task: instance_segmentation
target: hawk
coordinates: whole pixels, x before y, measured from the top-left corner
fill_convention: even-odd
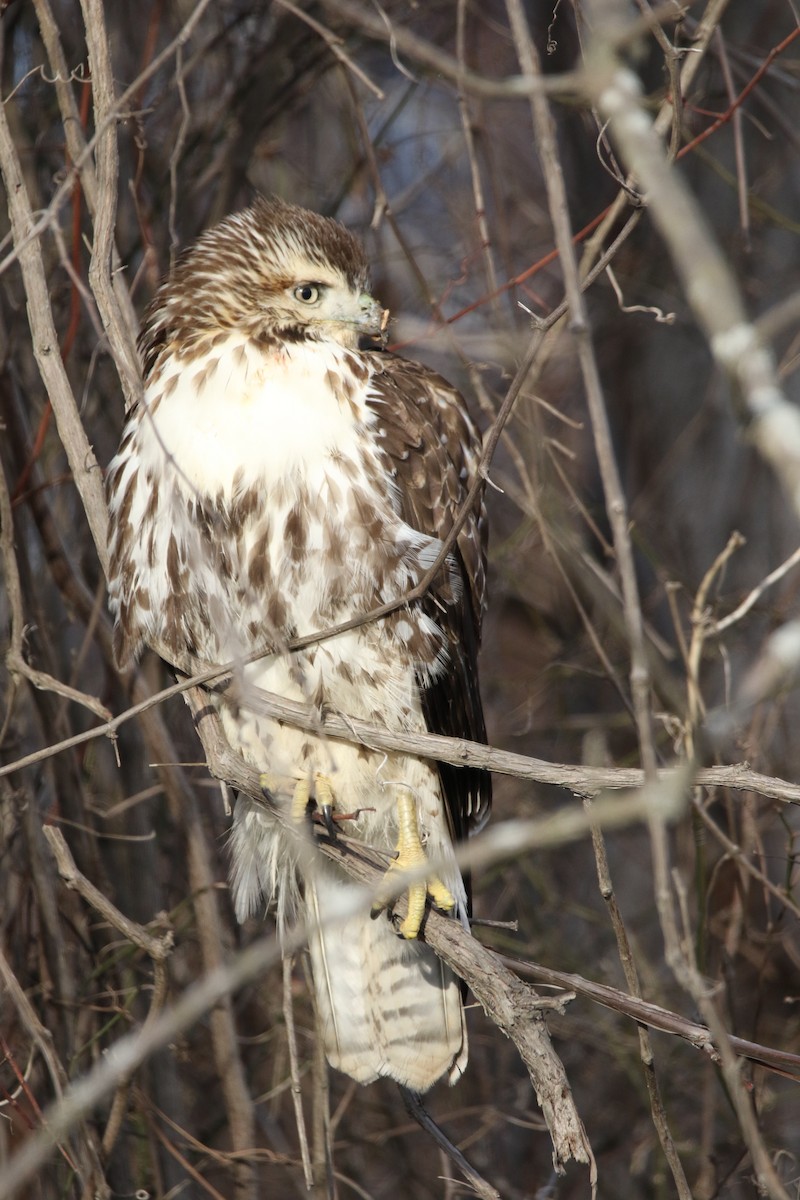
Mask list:
[[[488,775],[393,752],[385,754],[290,727],[247,705],[258,689],[398,731],[428,731],[486,741],[476,664],[485,599],[486,526],[482,493],[424,598],[295,651],[291,640],[331,628],[405,596],[433,564],[478,474],[480,442],[459,392],[428,368],[382,351],[388,314],[369,293],[366,256],[358,240],[338,222],[273,198],[261,200],[206,232],[179,259],[146,312],[139,341],[145,380],[144,400],[130,411],[107,477],[110,558],[109,603],[115,619],[115,649],[123,665],[149,644],[177,669],[240,660],[237,702],[209,691],[231,745],[264,776],[267,803],[238,796],[231,833],[231,894],[240,921],[275,902],[280,930],[297,910],[306,914],[319,1020],[329,1062],[362,1083],[385,1075],[420,1093],[445,1076],[454,1083],[466,1067],[467,1045],[460,982],[417,936],[427,901],[468,922],[468,892],[455,862],[454,845],[484,823],[491,802]],[[299,873],[297,843],[275,812],[301,823],[316,806],[341,827],[395,857],[394,868],[437,859],[438,877],[410,889],[408,917],[397,931],[386,911],[326,922],[351,884],[326,859]]]

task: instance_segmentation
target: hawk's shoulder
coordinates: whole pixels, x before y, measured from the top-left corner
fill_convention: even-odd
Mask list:
[[[403,517],[422,533],[442,539],[447,536],[480,472],[481,438],[460,392],[431,368],[387,354],[371,354],[370,404],[377,416],[377,438],[395,473]],[[476,639],[486,603],[486,518],[482,486],[459,533],[455,548],[465,575]]]

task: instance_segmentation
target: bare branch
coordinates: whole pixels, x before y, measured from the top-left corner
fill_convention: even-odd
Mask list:
[[[630,995],[606,984],[601,984],[574,973],[556,970],[544,964],[512,958],[504,958],[507,965],[518,974],[528,975],[543,984],[557,987],[582,996],[654,1029],[679,1036],[716,1061],[718,1057],[709,1028],[639,997]],[[754,1062],[763,1064],[777,1071],[800,1075],[800,1055],[771,1047],[761,1045],[730,1035],[730,1044],[737,1054]]]
[[[95,159],[97,175],[97,199],[94,215],[94,235],[89,277],[129,407],[138,399],[141,391],[140,371],[130,327],[126,324],[111,277],[119,171],[119,164],[116,131],[114,86],[102,0],[81,0],[84,18],[92,79],[96,135]]]
[[[173,949],[175,936],[172,931],[156,936],[126,916],[86,878],[78,869],[61,831],[56,826],[44,825],[43,831],[56,860],[59,872],[67,887],[74,889],[107,921],[127,939],[144,951],[155,961],[163,962]]]
[[[12,135],[5,106],[0,104],[0,165],[6,192],[13,239],[18,252],[27,296],[27,309],[36,360],[47,395],[52,405],[61,440],[68,457],[75,485],[80,493],[100,563],[107,571],[106,516],[102,477],[91,446],[81,424],[68,378],[58,350],[58,339],[53,320],[40,243],[33,235],[34,221],[18,154]]]

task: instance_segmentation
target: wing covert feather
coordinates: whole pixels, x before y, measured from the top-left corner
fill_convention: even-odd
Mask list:
[[[395,478],[402,518],[421,533],[444,540],[449,535],[479,469],[481,442],[460,393],[436,373],[422,365],[386,355],[370,355],[374,372],[371,382],[379,428],[379,440]],[[486,601],[486,574],[487,526],[482,489],[457,537],[450,556],[451,568],[462,583],[455,596],[443,569],[421,604],[444,632],[448,642],[449,662],[445,671],[431,683],[420,682],[424,710],[429,731],[485,743],[486,733],[479,689],[477,664],[482,618]],[[458,839],[483,825],[488,816],[491,800],[491,781],[487,771],[439,764],[454,833]]]

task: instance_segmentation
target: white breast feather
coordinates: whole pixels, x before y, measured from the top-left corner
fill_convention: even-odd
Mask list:
[[[341,368],[344,352],[311,350],[300,345],[282,353],[267,356],[239,335],[232,334],[221,351],[216,349],[187,366],[174,359],[147,396],[146,404],[162,393],[173,376],[178,378],[166,401],[157,406],[153,420],[162,449],[170,453],[183,476],[185,485],[208,495],[231,496],[235,479],[242,487],[290,478],[296,470],[305,475],[334,451],[353,452],[355,425],[353,415],[334,402],[325,373]],[[368,425],[375,420],[361,396],[358,419]]]

